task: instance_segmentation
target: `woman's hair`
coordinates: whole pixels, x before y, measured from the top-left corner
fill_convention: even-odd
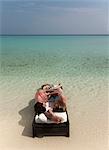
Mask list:
[[[41,86],[41,90],[42,89],[46,86],[49,85],[47,86],[52,86],[49,84],[45,84]]]

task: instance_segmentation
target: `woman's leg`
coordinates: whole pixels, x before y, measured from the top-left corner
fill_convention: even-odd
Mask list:
[[[46,117],[51,120],[57,123],[60,123],[62,120],[62,118],[57,116],[53,113],[52,109],[50,109],[46,112],[45,113]]]

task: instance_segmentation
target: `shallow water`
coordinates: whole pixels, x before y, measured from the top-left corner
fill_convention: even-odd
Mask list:
[[[28,74],[33,76],[40,77],[61,77],[68,77],[89,75],[103,76],[107,76],[108,66],[108,58],[109,40],[109,36],[2,36],[0,37],[1,45],[1,71],[3,76],[13,76],[22,75],[24,76]]]

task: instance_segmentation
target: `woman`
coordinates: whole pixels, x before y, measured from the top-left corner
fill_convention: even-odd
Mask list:
[[[57,84],[59,85],[56,85],[49,89],[52,90],[53,90],[50,95],[50,96],[49,100],[54,110],[57,109],[57,110],[61,109],[63,111],[67,110],[66,109],[66,98],[63,93],[63,88],[61,84]],[[53,103],[55,104],[52,104]]]

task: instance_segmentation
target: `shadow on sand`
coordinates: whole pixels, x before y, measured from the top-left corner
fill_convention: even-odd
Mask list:
[[[22,117],[20,121],[19,120],[18,124],[24,127],[24,129],[22,133],[23,137],[24,136],[32,137],[32,123],[34,116],[34,108],[35,100],[34,99],[30,100],[30,101],[27,107],[24,108],[18,112],[21,116]]]

